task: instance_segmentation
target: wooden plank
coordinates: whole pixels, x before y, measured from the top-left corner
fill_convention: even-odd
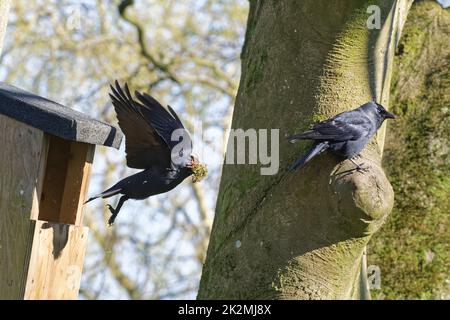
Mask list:
[[[23,298],[24,283],[26,276],[29,256],[34,229],[34,222],[30,220],[33,203],[33,195],[39,192],[36,188],[37,181],[43,166],[37,159],[42,159],[42,152],[45,152],[43,132],[0,114],[0,145],[3,149],[0,153],[0,299],[19,299]]]
[[[95,146],[79,142],[71,142],[54,136],[50,136],[48,156],[38,219],[45,221],[55,222],[78,225],[82,225],[83,213],[83,209],[82,205],[86,197],[87,188],[89,181]]]
[[[70,155],[65,182],[63,195],[62,199],[60,216],[59,221],[63,223],[72,223],[81,227],[83,219],[83,204],[86,198],[86,195],[89,182],[95,147],[96,146],[78,142],[72,142],[71,144]]]
[[[37,220],[38,218],[42,192],[43,184],[45,175],[45,171],[46,165],[49,146],[49,136],[44,133],[44,137],[42,145],[42,149],[40,154],[39,163],[39,170],[38,168],[39,173],[34,190],[33,194],[32,207],[30,219],[33,220]]]
[[[64,224],[54,223],[49,223],[42,221],[37,221],[33,239],[33,244],[27,278],[24,299],[77,299],[81,278],[82,270],[86,249],[88,234],[88,228]]]

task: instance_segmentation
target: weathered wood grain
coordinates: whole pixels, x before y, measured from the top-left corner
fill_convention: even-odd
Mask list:
[[[33,243],[24,298],[27,299],[76,299],[78,295],[88,235],[88,228],[56,223],[49,223],[42,221],[37,221],[33,239]]]
[[[91,168],[93,160],[95,145],[90,145],[85,143],[75,142],[71,142],[70,155],[66,176],[60,214],[60,222],[65,223],[70,222],[78,226],[82,226],[83,216],[83,204],[85,200],[90,178]]]
[[[42,166],[40,162],[42,152],[45,148],[43,132],[0,114],[0,145],[2,149],[0,153],[0,299],[20,299],[23,295],[23,284],[25,280],[34,229],[34,222],[30,219],[33,203],[33,194],[38,198],[37,182]]]

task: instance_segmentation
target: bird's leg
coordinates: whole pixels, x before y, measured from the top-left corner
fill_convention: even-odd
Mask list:
[[[363,167],[364,163],[358,164],[353,160],[353,158],[348,159],[356,166],[356,170],[359,172],[367,172],[369,168]]]
[[[108,204],[107,206],[111,213],[112,214],[108,221],[109,226],[112,226],[114,223],[115,219],[119,212],[123,204],[127,199],[128,201],[128,197],[124,195],[119,199],[119,203],[117,205],[115,209],[112,206]]]

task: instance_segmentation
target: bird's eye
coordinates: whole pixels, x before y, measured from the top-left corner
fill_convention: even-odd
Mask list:
[[[182,148],[179,152],[179,156],[182,157],[183,157],[183,150]]]

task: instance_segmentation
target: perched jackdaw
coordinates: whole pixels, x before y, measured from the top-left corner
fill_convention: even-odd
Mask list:
[[[356,166],[356,170],[361,171],[366,171],[362,164],[357,164],[353,158],[359,155],[361,151],[380,127],[385,119],[389,118],[394,119],[395,115],[389,112],[381,105],[375,102],[369,102],[353,110],[341,113],[327,120],[315,124],[312,129],[299,134],[288,137],[288,140],[292,143],[298,140],[314,140],[315,142],[309,151],[290,166],[288,170],[295,170],[303,166],[315,156],[327,150],[330,150],[353,162]]]
[[[126,83],[123,91],[116,80],[115,87],[111,86],[112,93],[110,96],[119,121],[119,125],[126,137],[126,151],[127,167],[145,169],[122,180],[103,192],[89,199],[86,203],[98,198],[108,198],[118,194],[122,195],[115,210],[111,205],[107,206],[112,214],[108,222],[112,225],[124,202],[129,199],[143,199],[172,190],[186,178],[193,175],[193,182],[197,182],[207,175],[206,167],[199,163],[198,159],[192,153],[192,142],[189,134],[174,111],[170,106],[166,109],[148,94],[135,92],[138,101],[133,99]],[[171,138],[175,130],[179,130],[175,140]]]

